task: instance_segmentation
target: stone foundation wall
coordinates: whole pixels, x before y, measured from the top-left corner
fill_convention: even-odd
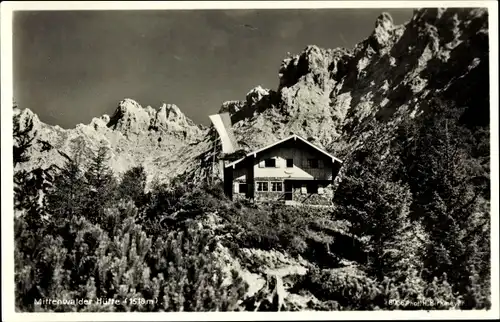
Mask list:
[[[258,192],[258,190],[255,194],[255,201],[278,201],[283,200],[284,202],[284,192]]]
[[[308,205],[331,205],[333,197],[333,188],[332,184],[326,185],[328,186],[323,187],[323,193],[319,193],[319,191],[307,191],[306,193],[302,193],[302,184],[297,184],[299,185],[293,187],[292,197],[294,202],[296,203]]]
[[[301,187],[293,187],[292,194],[293,202],[300,204],[311,205],[331,205],[333,194],[333,187],[331,184],[323,188],[323,194],[306,192],[304,195],[302,192]],[[279,192],[265,191],[255,191],[255,202],[285,202],[285,192],[283,191]],[[245,180],[236,180],[233,184],[233,201],[243,200],[247,198],[245,192],[235,192],[234,183],[246,183]],[[264,180],[257,177],[255,181],[279,181],[273,178]]]
[[[323,194],[314,193],[302,194],[300,188],[296,189],[294,189],[293,196],[293,201],[294,201],[301,204],[312,205],[330,205],[332,201],[333,194],[330,194],[326,192],[327,189],[325,188],[325,193]]]

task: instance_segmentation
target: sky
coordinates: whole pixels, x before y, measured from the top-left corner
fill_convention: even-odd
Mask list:
[[[351,48],[371,34],[377,17],[384,11],[389,12],[397,25],[411,19],[412,9],[375,9],[309,9],[197,10],[103,11],[21,11],[14,13],[13,48],[14,99],[20,107],[31,109],[46,123],[72,129],[78,123],[88,124],[92,118],[105,114],[112,115],[121,99],[132,98],[143,106],[161,107],[162,103],[175,104],[192,120],[200,124],[209,124],[208,115],[216,113],[224,101],[245,99],[246,93],[258,85],[275,90],[279,84],[278,70],[287,53],[298,54],[308,45],[330,48],[342,47]]]

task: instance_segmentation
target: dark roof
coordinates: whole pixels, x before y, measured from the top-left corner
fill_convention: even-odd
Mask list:
[[[299,140],[314,148],[316,150],[330,158],[335,161],[338,162],[342,163],[342,161],[332,155],[323,149],[313,144],[307,140],[295,134],[292,135],[262,148],[251,152],[246,154],[244,157],[232,162],[225,166],[227,169],[227,167],[231,167],[242,161],[246,158],[268,149],[285,142],[293,139],[294,140]]]

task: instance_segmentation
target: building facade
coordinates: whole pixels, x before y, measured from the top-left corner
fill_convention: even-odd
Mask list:
[[[243,199],[249,199],[257,202],[262,201],[280,201],[286,204],[307,204],[330,205],[333,197],[333,181],[339,172],[342,162],[330,154],[295,134],[282,140],[263,148],[249,153],[245,156],[224,166],[224,189],[226,194],[234,200]]]

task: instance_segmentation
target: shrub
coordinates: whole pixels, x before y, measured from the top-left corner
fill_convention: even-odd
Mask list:
[[[362,271],[354,268],[319,270],[315,269],[308,272],[294,288],[294,293],[305,289],[324,302],[323,306],[329,303],[337,303],[336,309],[345,310],[374,310],[378,309],[401,310],[444,309],[459,308],[460,299],[453,292],[445,277],[427,283],[413,273],[407,276],[405,280],[399,282],[387,277],[380,281],[371,278]]]
[[[115,186],[104,168],[103,177],[96,159],[84,176],[77,161],[71,159],[54,180],[55,186],[47,193],[47,208],[43,202],[39,204],[34,192],[27,198],[21,199],[17,193],[19,207],[25,209],[15,220],[15,254],[16,309],[23,311],[223,311],[238,309],[238,301],[246,291],[248,287],[235,271],[229,277],[213,253],[216,242],[213,233],[189,221],[180,226],[163,228],[155,222],[143,221],[133,199],[120,200],[113,198],[95,204],[92,213],[86,207],[90,188],[102,187],[101,193]],[[159,187],[153,193],[152,203],[148,209],[180,210],[184,208],[191,212],[199,208],[206,210],[221,205],[215,202],[220,190],[197,190],[189,192],[176,188],[168,190]],[[82,299],[93,300],[93,304],[76,306],[45,304],[35,304],[35,299]],[[18,179],[19,192],[33,184],[24,172]],[[123,304],[99,304],[95,301],[100,298],[121,299]],[[143,299],[144,303],[123,302],[134,298]],[[203,200],[205,196],[211,197],[208,203]],[[131,177],[138,173],[132,171]]]

